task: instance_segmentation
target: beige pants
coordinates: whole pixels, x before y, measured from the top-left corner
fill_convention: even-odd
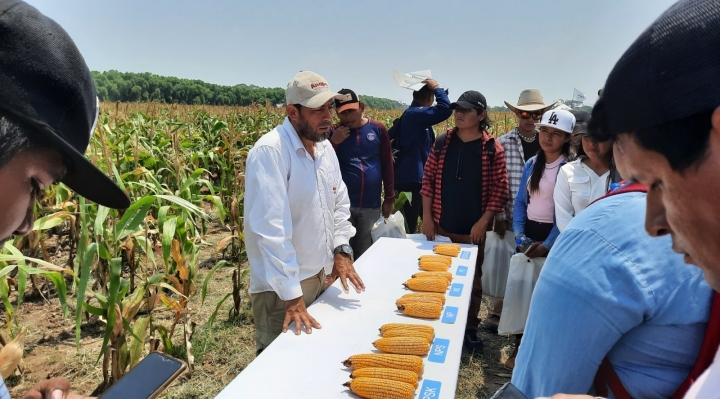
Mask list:
[[[273,291],[260,292],[262,293],[251,294],[254,322],[256,330],[255,337],[257,351],[262,351],[280,335],[285,317],[285,302]],[[303,295],[303,300],[306,306],[310,306],[325,290],[325,272],[323,268],[319,273],[300,282]]]

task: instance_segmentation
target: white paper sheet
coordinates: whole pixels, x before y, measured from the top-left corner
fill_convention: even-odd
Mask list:
[[[426,79],[432,78],[430,70],[425,70],[407,73],[402,73],[394,69],[393,70],[393,77],[400,87],[401,87],[415,91],[420,90],[425,84],[421,82]]]
[[[282,334],[216,397],[221,399],[254,398],[358,398],[342,385],[349,380],[350,370],[340,363],[353,354],[377,353],[371,342],[379,338],[378,328],[384,323],[399,322],[433,325],[437,336],[429,355],[424,358],[424,373],[416,391],[416,398],[454,398],[456,389],[467,313],[475,268],[477,246],[464,245],[460,257],[454,258],[451,270],[454,285],[448,293],[442,319],[428,320],[407,317],[396,310],[395,300],[408,292],[401,284],[418,271],[417,260],[420,255],[432,253],[433,243],[422,238],[411,239],[380,238],[354,264],[366,286],[366,291],[360,294],[351,289],[350,293],[344,295],[338,280],[308,308],[309,313],[322,325],[322,329],[314,329],[312,334],[295,335],[291,332]],[[449,324],[442,321],[452,309],[456,307],[454,324]]]

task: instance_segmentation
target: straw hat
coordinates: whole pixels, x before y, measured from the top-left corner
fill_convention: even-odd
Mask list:
[[[517,105],[511,105],[506,101],[504,102],[507,107],[514,112],[517,111],[545,111],[553,106],[555,103],[547,105],[544,102],[540,90],[536,89],[525,89],[520,94]]]

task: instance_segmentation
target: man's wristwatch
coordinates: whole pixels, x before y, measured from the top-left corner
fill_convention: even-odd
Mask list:
[[[342,254],[348,255],[352,260],[353,255],[353,251],[351,246],[347,244],[342,244],[334,249],[333,254],[333,255]]]

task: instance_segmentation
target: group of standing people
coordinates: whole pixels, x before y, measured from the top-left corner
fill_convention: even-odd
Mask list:
[[[523,90],[517,104],[510,107],[519,119],[518,127],[496,140],[488,132],[487,102],[481,93],[469,90],[451,104],[445,91],[435,80],[427,80],[402,118],[393,139],[382,125],[363,116],[364,106],[350,89],[335,93],[324,78],[309,71],[299,72],[287,86],[287,119],[257,142],[246,159],[245,236],[251,272],[250,283],[258,354],[294,321],[296,334],[321,326],[305,309],[335,280],[362,293],[365,285],[353,266],[353,254],[368,248],[364,235],[369,219],[389,215],[396,189],[416,193],[406,212],[411,230],[421,215],[423,232],[431,241],[440,233],[457,242],[478,244],[479,250],[465,340],[469,350],[483,345],[477,335],[484,239],[489,230],[531,242],[524,254],[530,257],[548,257],[534,294],[512,381],[527,397],[547,396],[563,392],[585,396],[720,399],[720,247],[715,242],[720,232],[720,208],[718,204],[720,156],[720,9],[717,0],[680,0],[643,32],[612,70],[588,123],[586,116],[548,108],[537,90]],[[59,181],[99,204],[122,210],[131,204],[124,192],[84,157],[99,110],[92,77],[76,46],[60,26],[20,0],[0,0],[0,186],[7,188],[1,200],[0,242],[32,231],[35,203],[45,188]],[[73,397],[67,379],[55,378],[36,384],[26,398]],[[456,127],[436,137],[431,127],[453,114]],[[490,329],[501,303],[495,300],[483,327]],[[0,398],[9,398],[9,392],[0,378]],[[333,113],[337,112],[341,124],[333,126]]]

